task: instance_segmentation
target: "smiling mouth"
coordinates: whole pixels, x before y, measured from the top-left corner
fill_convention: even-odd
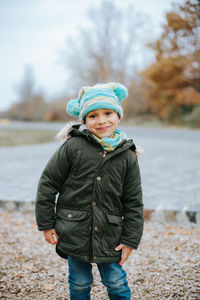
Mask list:
[[[96,130],[103,131],[109,128],[111,126],[107,126],[105,127],[96,128],[98,129]]]

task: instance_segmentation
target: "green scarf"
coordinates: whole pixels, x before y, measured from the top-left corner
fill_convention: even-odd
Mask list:
[[[112,137],[113,138],[104,137],[106,138],[98,138],[96,135],[92,134],[95,139],[96,139],[98,143],[100,143],[104,150],[108,152],[110,152],[114,150],[122,141],[122,140],[127,139],[126,135],[119,129],[116,129]]]

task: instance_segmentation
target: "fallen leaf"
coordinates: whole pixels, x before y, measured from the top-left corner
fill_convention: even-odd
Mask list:
[[[37,224],[35,222],[31,224],[32,229],[33,228],[37,228]]]
[[[177,233],[173,232],[168,232],[165,234],[170,235],[175,235]]]
[[[26,276],[24,273],[18,273],[18,277],[21,277],[22,278]]]
[[[8,211],[1,213],[0,216],[5,217],[7,217],[9,213],[8,212]]]
[[[150,263],[146,261],[141,261],[140,265],[141,264],[144,265],[148,265]]]
[[[166,225],[165,228],[166,230],[173,229],[175,227],[172,225]]]
[[[19,227],[20,227],[25,223],[21,221],[22,222],[18,221],[13,221],[12,219],[11,223],[16,226]]]
[[[180,244],[179,245],[187,244],[187,241],[182,241],[178,243]]]
[[[54,286],[50,284],[46,284],[43,286],[43,290],[44,289],[48,291],[52,291],[54,288]]]
[[[183,235],[191,235],[192,233],[192,231],[190,230],[186,230],[179,228],[178,230],[177,228],[177,233]]]

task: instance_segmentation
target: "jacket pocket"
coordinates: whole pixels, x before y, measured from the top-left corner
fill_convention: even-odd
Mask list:
[[[70,249],[73,248],[73,249],[82,247],[81,246],[82,240],[82,234],[85,229],[87,226],[87,221],[86,216],[87,218],[88,211],[84,211],[68,209],[61,208],[57,211],[56,216],[56,224],[55,229],[59,237],[59,242],[62,246],[62,247]]]
[[[120,216],[108,213],[106,213],[106,220],[104,225],[103,240],[103,246],[105,250],[114,250],[117,245],[119,244],[121,236],[122,230],[122,224],[123,226],[122,217]]]

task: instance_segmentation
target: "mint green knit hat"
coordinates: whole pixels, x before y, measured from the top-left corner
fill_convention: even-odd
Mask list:
[[[128,89],[121,84],[113,82],[103,84],[97,84],[91,87],[87,86],[82,87],[78,95],[78,99],[70,99],[67,105],[67,110],[68,114],[74,117],[79,117],[79,121],[83,121],[87,114],[92,111],[98,109],[110,109],[116,111],[122,119],[123,115],[123,110],[121,104],[128,96]]]

